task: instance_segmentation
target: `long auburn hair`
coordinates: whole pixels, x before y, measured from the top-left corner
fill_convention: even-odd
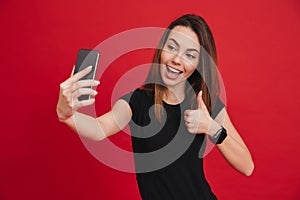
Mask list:
[[[187,80],[189,84],[186,84],[186,95],[190,100],[191,109],[197,109],[196,95],[202,90],[202,97],[210,114],[214,106],[220,90],[217,67],[217,56],[215,42],[211,31],[208,25],[202,17],[191,14],[187,14],[175,20],[168,26],[161,39],[158,47],[155,52],[151,67],[147,77],[145,83],[142,87],[145,90],[154,94],[154,109],[156,118],[161,122],[162,116],[162,110],[161,106],[163,101],[163,94],[168,90],[163,83],[160,72],[160,64],[161,54],[166,41],[172,29],[177,26],[183,26],[191,28],[197,35],[201,47],[200,51],[199,62],[197,68]]]

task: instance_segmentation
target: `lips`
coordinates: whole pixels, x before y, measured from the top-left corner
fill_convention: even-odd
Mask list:
[[[166,65],[167,72],[166,74],[167,78],[174,80],[174,79],[178,78],[178,77],[182,72],[183,74],[183,72],[179,70]]]
[[[181,74],[183,72],[181,71],[176,69],[169,66],[166,66],[168,71],[168,72],[177,74]]]

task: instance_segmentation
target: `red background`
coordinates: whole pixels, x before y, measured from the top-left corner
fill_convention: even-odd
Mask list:
[[[248,145],[253,157],[256,167],[252,177],[245,177],[236,172],[229,166],[216,149],[206,157],[205,164],[207,177],[214,191],[220,199],[297,199],[300,195],[299,152],[299,126],[300,96],[298,78],[300,70],[299,52],[300,38],[300,3],[296,0],[276,1],[264,0],[241,1],[237,0],[221,1],[214,0],[206,1],[202,0],[128,1],[65,1],[37,1],[31,0],[25,1],[0,1],[1,53],[1,129],[0,152],[0,199],[140,199],[134,174],[120,172],[107,167],[95,159],[83,146],[78,136],[69,130],[65,125],[58,122],[55,111],[59,89],[59,84],[69,76],[79,48],[93,48],[98,44],[113,35],[132,28],[151,26],[158,27],[166,27],[170,21],[186,13],[194,13],[202,15],[210,26],[215,37],[219,58],[219,67],[225,83],[228,109],[233,122]],[[117,60],[107,71],[98,89],[97,112],[102,113],[108,110],[111,104],[105,98],[110,94],[113,83],[117,81],[119,76],[132,67],[150,61],[151,55],[142,54]],[[116,134],[112,139],[126,148],[130,147],[130,140],[123,134]]]

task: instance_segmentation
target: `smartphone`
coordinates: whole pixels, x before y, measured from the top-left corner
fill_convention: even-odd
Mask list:
[[[95,76],[97,68],[99,56],[100,55],[99,51],[95,50],[83,49],[79,49],[77,57],[75,67],[73,74],[75,74],[84,69],[88,67],[88,66],[92,66],[92,68],[91,72],[86,75],[79,80],[94,79],[95,79]],[[78,99],[79,101],[86,100],[90,99],[92,97],[89,95],[81,95]]]

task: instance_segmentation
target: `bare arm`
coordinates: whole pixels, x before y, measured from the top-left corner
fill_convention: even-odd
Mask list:
[[[98,141],[103,139],[118,132],[123,129],[130,120],[132,115],[131,110],[129,105],[126,101],[122,100],[118,100],[113,107],[112,110],[97,118],[92,117],[77,111],[80,107],[88,106],[94,103],[94,99],[86,100],[82,101],[78,101],[78,97],[85,94],[96,95],[97,93],[96,91],[90,88],[85,88],[88,86],[95,86],[99,84],[99,82],[92,80],[78,80],[82,77],[89,73],[91,69],[88,68],[72,76],[60,85],[60,93],[58,102],[57,107],[57,114],[60,121],[65,123],[73,130],[81,136],[94,140]]]
[[[220,129],[220,123],[227,131],[227,136],[223,142],[221,143],[223,144],[217,144],[218,149],[227,161],[233,168],[247,176],[251,175],[254,169],[254,164],[250,153],[245,143],[238,132],[233,125],[227,112],[225,108],[224,107],[213,122],[212,120],[211,126],[209,131],[211,135],[212,135],[217,132],[218,129]]]
[[[216,118],[212,119],[208,112],[205,104],[202,98],[202,93],[199,93],[197,97],[198,103],[198,110],[185,110],[185,120],[187,128],[191,133],[197,134],[201,134],[205,133],[208,135],[213,136],[221,128],[221,124],[227,131],[227,136],[221,144],[216,144],[221,153],[230,165],[235,169],[247,176],[251,175],[254,168],[254,164],[250,153],[247,147],[238,132],[233,125],[227,113],[225,108],[223,108]]]

